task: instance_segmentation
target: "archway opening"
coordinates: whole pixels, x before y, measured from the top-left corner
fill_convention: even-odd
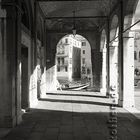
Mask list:
[[[71,90],[78,91],[76,90],[87,91],[91,91],[93,83],[92,74],[91,52],[91,48],[89,43],[87,39],[80,35],[76,35],[75,37],[71,34],[65,36],[58,42],[57,46],[56,57],[56,86],[57,90]]]

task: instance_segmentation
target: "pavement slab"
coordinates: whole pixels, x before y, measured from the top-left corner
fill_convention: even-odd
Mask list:
[[[45,98],[41,99],[36,107],[31,109],[23,114],[23,121],[20,125],[13,129],[6,135],[0,139],[1,140],[108,140],[111,135],[111,130],[109,126],[112,126],[107,122],[110,118],[110,108],[111,100],[103,96],[99,93],[87,92],[72,92],[65,91],[58,93],[49,93]],[[117,129],[116,127],[117,132],[118,140],[140,140],[140,120],[126,110],[122,108],[116,107],[117,115]]]

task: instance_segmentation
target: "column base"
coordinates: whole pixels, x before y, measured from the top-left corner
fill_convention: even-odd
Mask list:
[[[22,121],[22,111],[21,114],[20,113],[17,117],[17,125],[21,123]]]
[[[119,107],[123,107],[123,100],[118,99],[120,100],[118,100],[118,105]]]
[[[13,116],[3,116],[3,118],[0,118],[0,128],[13,128],[16,124],[16,116],[12,117]]]

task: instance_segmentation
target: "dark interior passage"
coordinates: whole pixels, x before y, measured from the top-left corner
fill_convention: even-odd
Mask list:
[[[25,109],[28,107],[28,101],[29,99],[28,95],[29,97],[28,92],[28,85],[29,87],[28,80],[28,48],[24,46],[21,48],[21,106],[24,110]]]

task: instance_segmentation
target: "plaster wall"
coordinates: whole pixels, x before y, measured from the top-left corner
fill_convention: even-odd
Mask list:
[[[90,69],[91,73],[90,74],[90,78],[92,75],[92,70],[91,66],[92,68],[91,59],[91,48],[89,43],[87,42],[89,41],[84,40],[86,41],[82,41],[87,43],[86,44],[85,46],[81,46],[81,67],[84,66],[84,64],[82,62],[82,58],[85,58],[85,62],[85,66]],[[83,50],[85,50],[85,54],[83,54]],[[84,75],[83,76],[84,78]]]

